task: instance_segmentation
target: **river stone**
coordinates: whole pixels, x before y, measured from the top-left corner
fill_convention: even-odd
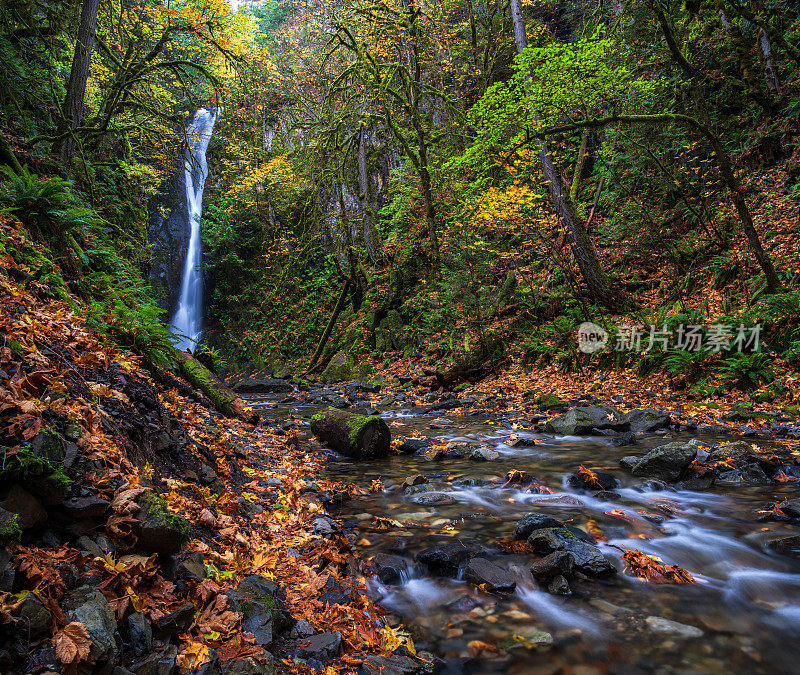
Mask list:
[[[535,530],[564,527],[563,523],[551,517],[537,513],[530,513],[517,522],[514,532],[514,540],[520,540],[527,539]]]
[[[247,657],[239,659],[231,659],[220,664],[220,671],[221,675],[275,675],[274,657],[268,652],[264,651],[258,656],[263,661],[259,661],[252,657]]]
[[[561,435],[591,435],[595,429],[600,430],[627,431],[630,427],[629,422],[623,420],[623,414],[613,406],[605,405],[601,406],[590,406],[574,408],[546,423],[545,432]]]
[[[338,631],[322,633],[299,640],[295,642],[294,646],[300,657],[307,659],[314,659],[324,663],[338,655],[341,649],[342,639],[341,635]]]
[[[639,462],[641,458],[635,455],[631,455],[623,457],[619,460],[619,466],[627,470],[632,471]]]
[[[500,458],[500,453],[489,447],[480,447],[472,450],[469,456],[470,459],[476,461],[493,461]]]
[[[590,482],[584,474],[578,473],[572,474],[566,479],[569,486],[575,489],[590,490],[610,490],[618,486],[619,482],[614,475],[607,472],[598,471],[594,472],[597,478],[595,482]]]
[[[557,551],[566,551],[570,554],[574,567],[587,575],[600,576],[614,574],[616,570],[595,545],[578,537],[572,532],[564,528],[557,528],[534,531],[527,541],[536,552],[545,554]]]
[[[102,517],[107,513],[111,506],[109,501],[98,495],[91,495],[87,497],[73,497],[62,502],[62,509],[74,519],[78,519],[90,517]]]
[[[547,587],[548,592],[554,595],[567,596],[573,594],[566,577],[559,574],[554,577],[549,583]]]
[[[792,518],[800,518],[800,498],[795,498],[797,499],[793,499],[782,501],[779,505],[780,510],[784,512],[788,516]]]
[[[92,642],[90,650],[90,659],[96,663],[113,663],[119,653],[117,627],[114,615],[104,595],[99,591],[89,586],[84,586],[75,590],[62,601],[62,605],[67,623],[76,621],[84,624]]]
[[[433,444],[432,440],[425,438],[410,438],[404,440],[397,449],[399,454],[412,454],[420,452],[423,452]]]
[[[628,423],[631,432],[647,433],[668,427],[671,423],[671,419],[669,414],[665,412],[649,409],[633,409],[623,416],[623,420]]]
[[[419,505],[423,505],[427,506],[434,505],[447,505],[455,503],[457,500],[448,494],[441,492],[427,492],[427,491],[413,497],[411,501]]]
[[[34,593],[28,593],[23,599],[19,609],[19,616],[21,620],[21,627],[27,635],[28,630],[32,638],[36,638],[47,632],[51,626],[52,616],[50,612]]]
[[[749,464],[728,471],[724,471],[718,474],[717,479],[719,483],[739,484],[744,483],[752,485],[768,485],[773,483],[758,464]]]
[[[459,540],[455,540],[431,547],[416,554],[416,560],[420,563],[425,565],[434,573],[444,576],[455,577],[460,566],[466,563],[472,558],[482,554],[487,550],[482,545],[472,542],[466,542]]]
[[[781,554],[796,557],[800,557],[800,535],[792,535],[771,540],[766,543],[767,547]]]
[[[388,584],[398,583],[408,568],[408,564],[406,560],[400,556],[384,553],[379,553],[374,556],[373,563],[378,576],[383,583]]]
[[[551,553],[533,563],[530,569],[532,576],[539,581],[548,581],[559,575],[568,575],[572,572],[573,564],[572,556],[566,551],[557,550]]]
[[[153,639],[151,626],[149,621],[143,613],[137,612],[129,615],[127,623],[131,646],[136,657],[140,657],[148,652],[152,649]]]
[[[242,631],[252,633],[256,644],[263,646],[269,645],[273,640],[275,634],[286,628],[290,627],[290,623],[286,618],[283,611],[284,607],[283,602],[284,593],[280,586],[271,580],[259,575],[253,575],[242,580],[235,589],[227,593],[228,600],[233,609],[242,613]]]
[[[38,528],[47,521],[47,513],[41,503],[32,495],[19,485],[13,485],[4,501],[0,503],[0,508],[17,515],[17,523],[21,529],[25,530]]]
[[[674,637],[685,638],[698,638],[703,636],[704,632],[700,629],[694,626],[684,624],[661,617],[655,616],[647,616],[646,621],[649,628],[654,632]]]
[[[506,570],[496,565],[487,559],[479,557],[475,557],[468,562],[464,570],[464,578],[477,586],[484,586],[488,591],[507,592],[512,592],[516,586],[513,576]]]
[[[410,657],[399,654],[394,654],[390,657],[387,657],[373,654],[366,657],[366,659],[361,668],[363,671],[364,675],[415,675],[423,671],[420,665]]]
[[[698,448],[692,444],[681,442],[673,442],[655,448],[643,456],[631,471],[634,476],[652,478],[665,481],[673,481],[679,479],[694,459]]]
[[[175,671],[178,648],[174,645],[167,645],[154,651],[131,664],[129,668],[134,675],[173,675]]]

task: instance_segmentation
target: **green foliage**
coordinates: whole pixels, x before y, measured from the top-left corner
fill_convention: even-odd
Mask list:
[[[716,367],[725,382],[736,389],[748,389],[757,387],[772,380],[773,376],[772,361],[771,357],[767,354],[759,352],[753,353],[736,353],[720,361]]]
[[[0,539],[3,543],[16,542],[20,542],[22,531],[18,523],[18,514],[13,514],[11,518],[0,523]]]

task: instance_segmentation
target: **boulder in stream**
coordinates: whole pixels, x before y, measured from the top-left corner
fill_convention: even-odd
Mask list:
[[[561,435],[590,435],[596,430],[629,431],[630,423],[624,419],[624,414],[613,406],[607,405],[588,406],[573,408],[547,422],[545,426],[545,432]]]
[[[491,592],[512,592],[516,587],[516,583],[512,574],[485,558],[479,557],[475,557],[468,562],[464,570],[464,579]]]
[[[697,453],[697,446],[691,443],[673,442],[655,448],[643,456],[635,465],[632,470],[633,476],[651,478],[666,481],[674,481],[679,479],[685,472],[694,459]]]
[[[564,551],[568,552],[576,569],[590,576],[604,576],[616,573],[616,568],[606,559],[597,546],[579,537],[572,531],[565,528],[552,528],[534,531],[529,538],[528,542],[535,552],[547,554],[557,551]]]
[[[433,546],[416,554],[416,561],[425,565],[433,572],[442,576],[456,577],[459,567],[473,558],[486,553],[487,549],[480,544],[473,542],[456,540]]]
[[[330,447],[344,455],[359,460],[380,458],[388,455],[390,451],[390,431],[385,421],[378,416],[363,416],[329,407],[311,418],[311,429],[320,440],[328,443]]]

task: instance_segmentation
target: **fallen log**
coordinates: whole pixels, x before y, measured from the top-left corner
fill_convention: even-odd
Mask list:
[[[255,424],[260,420],[259,415],[247,407],[244,401],[233,391],[197,360],[187,352],[176,352],[181,374],[193,385],[202,391],[211,401],[220,412],[230,417],[234,417],[248,423]]]
[[[311,429],[318,438],[343,455],[356,459],[372,459],[387,456],[390,451],[390,430],[385,421],[378,416],[367,416],[355,414],[333,408],[329,408],[311,418]]]

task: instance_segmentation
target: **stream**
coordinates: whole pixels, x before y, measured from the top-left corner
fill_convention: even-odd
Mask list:
[[[767,538],[800,534],[792,524],[757,521],[755,512],[770,503],[798,495],[793,483],[762,486],[718,485],[703,491],[681,490],[632,476],[617,465],[620,458],[675,440],[699,439],[709,444],[738,439],[661,432],[644,436],[634,447],[614,447],[609,437],[552,436],[530,430],[536,417],[512,410],[492,411],[489,402],[461,413],[441,411],[420,415],[402,403],[379,407],[380,414],[390,425],[393,438],[423,436],[439,443],[492,447],[500,457],[482,463],[465,457],[430,461],[416,454],[358,463],[327,450],[329,477],[368,488],[379,479],[385,489],[358,496],[333,513],[355,536],[356,546],[363,558],[384,554],[402,557],[404,570],[392,583],[382,583],[376,575],[368,580],[369,593],[412,632],[417,649],[430,651],[448,663],[446,672],[575,673],[798,672],[800,628],[800,560],[772,552],[764,545]],[[611,577],[570,581],[571,596],[550,594],[528,573],[531,557],[512,553],[500,559],[515,576],[516,589],[509,594],[487,593],[462,579],[432,576],[413,560],[422,549],[456,540],[476,542],[501,555],[500,539],[511,539],[516,522],[533,511],[606,538],[599,548],[620,573]],[[618,548],[637,549],[691,572],[697,583],[657,585],[627,574]],[[321,448],[311,436],[307,420],[322,407],[306,397],[287,402],[284,394],[252,396],[249,403],[269,420],[297,420],[302,438],[313,448]],[[621,482],[612,494],[571,490],[565,478],[582,465],[612,473]],[[404,494],[403,481],[421,473],[429,482],[428,492]],[[506,482],[506,474],[513,469],[531,474],[535,481],[527,486]],[[437,503],[423,504],[431,492],[444,494]],[[362,412],[372,406],[367,402],[349,409]]]

